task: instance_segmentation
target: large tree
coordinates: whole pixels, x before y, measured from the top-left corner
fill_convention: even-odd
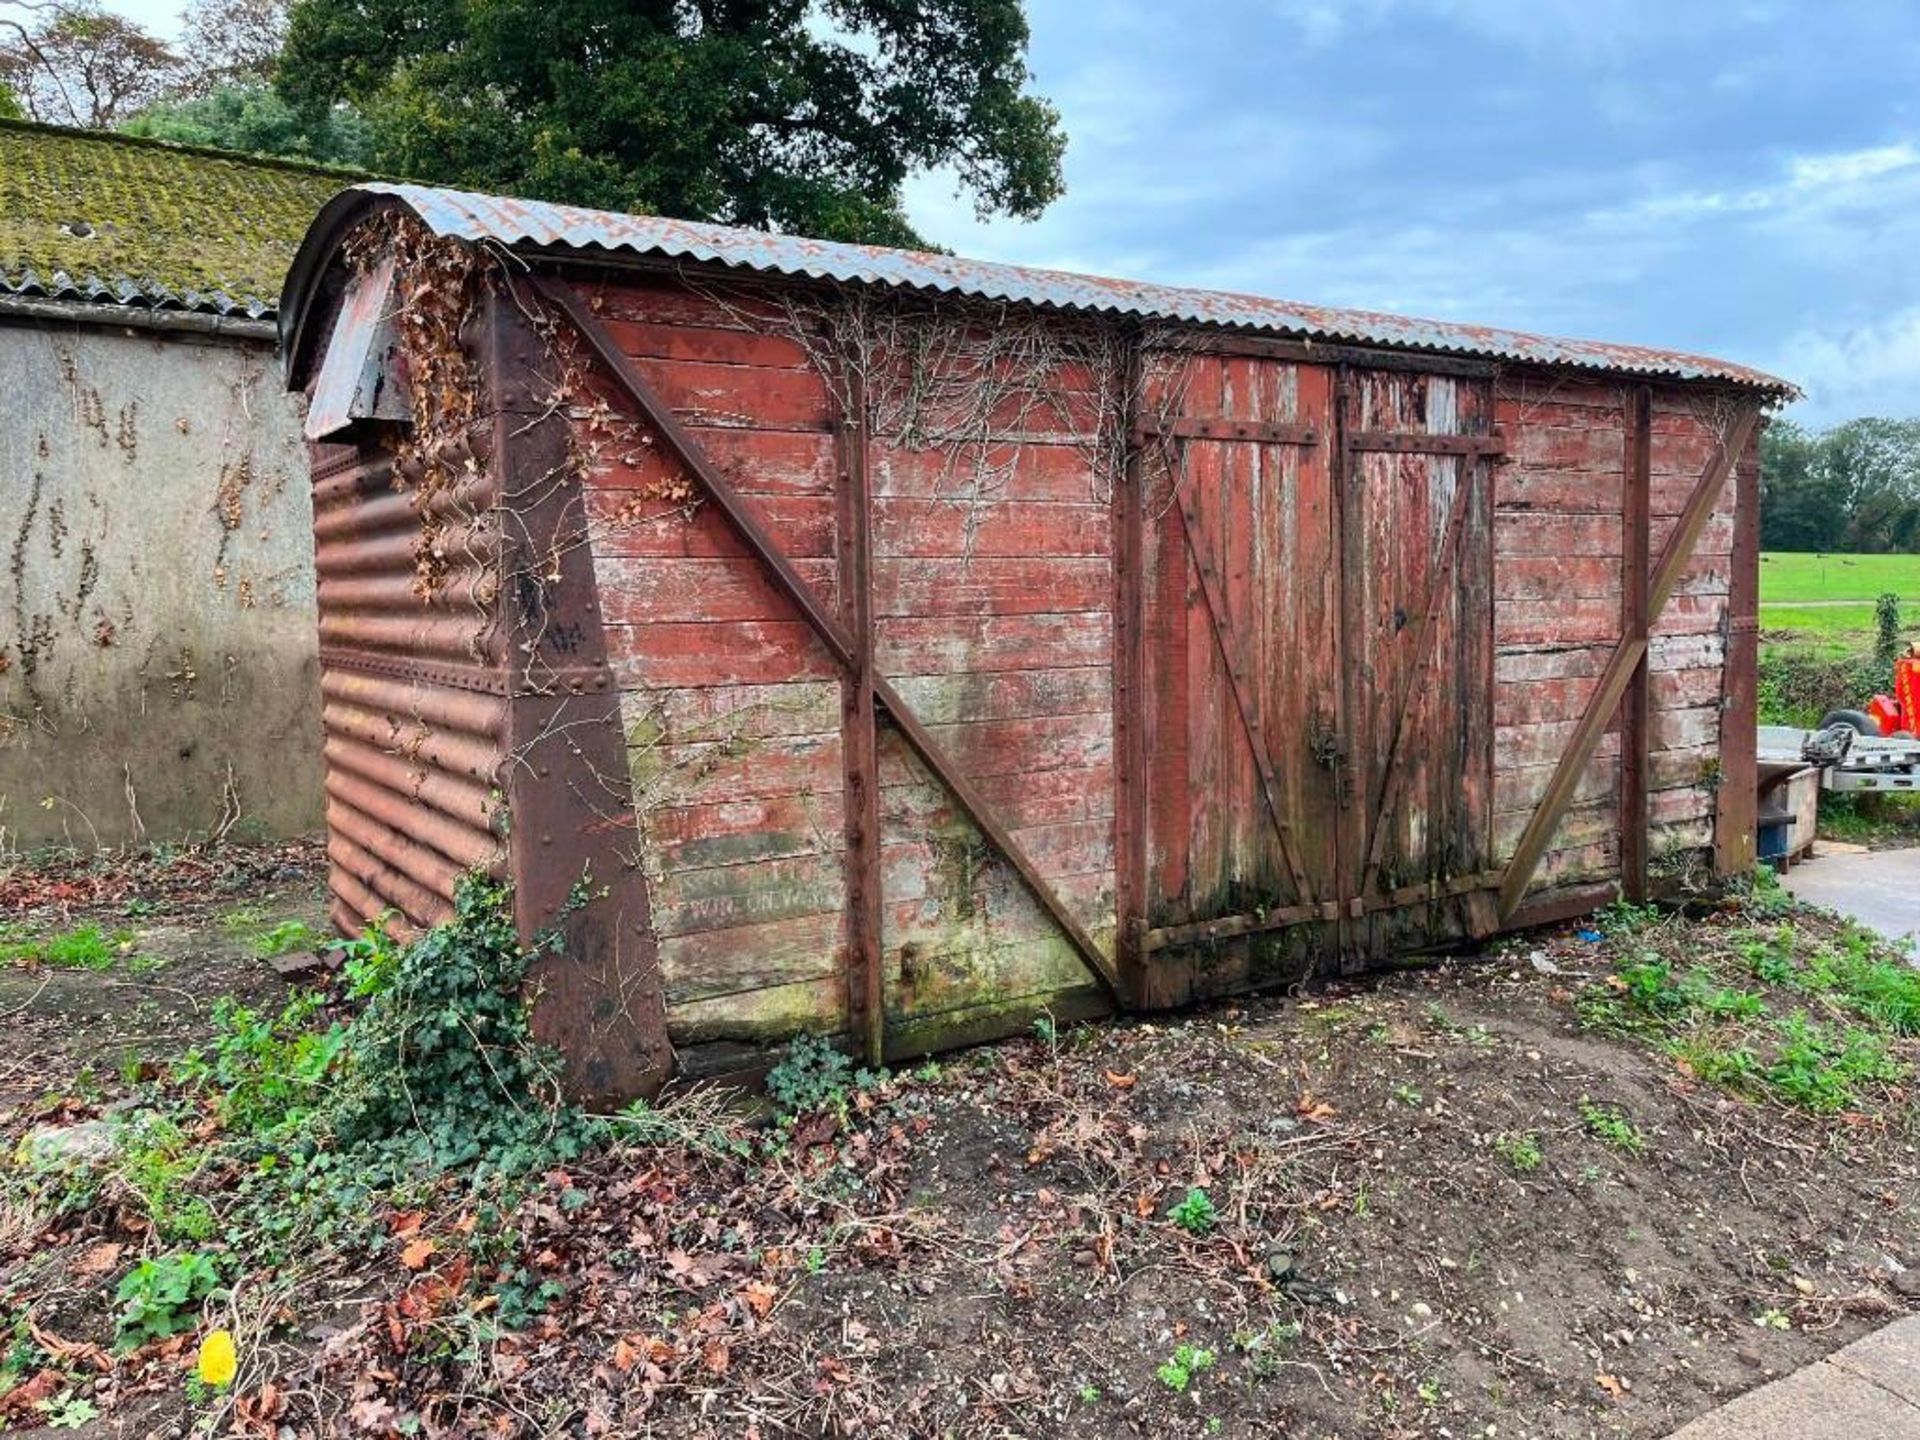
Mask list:
[[[96,0],[0,0],[0,86],[28,118],[48,123],[81,127],[109,127],[154,101],[180,79],[184,62],[162,41],[128,19],[105,10]]]
[[[275,80],[285,97],[311,115],[345,100],[367,116],[379,169],[473,188],[837,238],[900,244],[920,243],[904,216],[901,185],[916,170],[951,167],[982,213],[1035,216],[1060,193],[1063,139],[1054,107],[1028,92],[1027,25],[1017,0],[362,0],[294,0],[288,42]]]
[[[1822,432],[1808,431],[1788,421],[1776,421],[1767,430],[1762,465],[1762,519],[1764,548],[1789,551],[1878,553],[1920,550],[1920,420],[1860,418]]]

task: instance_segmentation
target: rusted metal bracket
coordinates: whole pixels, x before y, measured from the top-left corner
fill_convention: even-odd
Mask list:
[[[1358,894],[1363,897],[1371,894],[1385,855],[1388,819],[1403,794],[1411,769],[1402,763],[1413,710],[1423,696],[1425,672],[1440,657],[1426,642],[1436,628],[1441,608],[1453,592],[1466,523],[1482,473],[1481,465],[1466,463],[1452,499],[1425,607],[1416,617],[1408,641],[1411,662],[1396,712],[1372,826],[1373,837]]]
[[[1345,440],[1349,449],[1360,452],[1479,457],[1504,456],[1507,448],[1504,436],[1497,431],[1490,435],[1450,435],[1372,430],[1351,432]]]
[[[1558,763],[1546,791],[1529,820],[1501,883],[1497,917],[1503,925],[1516,912],[1541,858],[1625,692],[1628,683],[1650,647],[1647,634],[1623,637],[1603,671],[1594,697]],[[1760,415],[1756,406],[1741,410],[1722,446],[1703,473],[1663,551],[1646,596],[1646,630],[1655,626],[1679,581],[1727,479],[1749,443]]]
[[[1300,904],[1310,906],[1316,902],[1312,886],[1293,841],[1292,830],[1280,797],[1278,779],[1266,745],[1258,710],[1249,691],[1249,677],[1232,641],[1233,627],[1215,564],[1200,538],[1184,485],[1174,487],[1188,551],[1198,572],[1222,663],[1261,781],[1263,795],[1276,831],[1281,853]]]
[[[859,672],[859,650],[849,634],[791,563],[748,506],[572,287],[547,277],[533,276],[529,281],[543,299],[569,318],[584,342],[636,404],[662,440],[741,535],[838,664],[848,672]],[[923,762],[952,793],[975,824],[1004,857],[1067,936],[1115,1004],[1121,1003],[1122,993],[1114,967],[1078,919],[1074,917],[1026,853],[884,677],[873,674],[873,697]]]
[[[1154,439],[1171,438],[1244,441],[1312,447],[1320,442],[1321,432],[1311,425],[1187,417],[1178,417],[1164,420],[1147,420],[1133,427],[1130,435],[1136,445]]]

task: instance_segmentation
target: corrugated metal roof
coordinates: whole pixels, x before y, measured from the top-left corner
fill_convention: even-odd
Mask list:
[[[355,187],[354,194],[393,197],[437,234],[516,247],[623,250],[643,255],[716,264],[760,273],[867,284],[1074,311],[1204,325],[1353,344],[1376,345],[1621,373],[1728,382],[1792,397],[1799,392],[1789,382],[1748,367],[1707,357],[1637,346],[1552,338],[1503,329],[1424,320],[1377,312],[1324,307],[1233,293],[1174,287],[888,248],[822,241],[665,218],[607,212],[415,185],[371,183]],[[289,303],[303,283],[301,262],[287,285]],[[336,208],[352,202],[345,195],[328,208],[338,223]]]

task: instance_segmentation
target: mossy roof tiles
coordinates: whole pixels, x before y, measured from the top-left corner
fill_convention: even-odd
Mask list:
[[[272,316],[285,274],[310,223],[326,200],[357,177],[344,173],[270,159],[95,132],[0,120],[0,292],[263,317]]]

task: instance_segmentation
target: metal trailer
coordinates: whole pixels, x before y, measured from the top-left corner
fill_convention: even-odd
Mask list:
[[[1841,762],[1816,766],[1821,770],[1821,789],[1836,792],[1920,792],[1920,739],[1871,737],[1858,735]],[[1787,726],[1760,726],[1757,754],[1763,797],[1769,788],[1770,771],[1775,776],[1799,772],[1810,764],[1804,757],[1806,743],[1818,732]]]

